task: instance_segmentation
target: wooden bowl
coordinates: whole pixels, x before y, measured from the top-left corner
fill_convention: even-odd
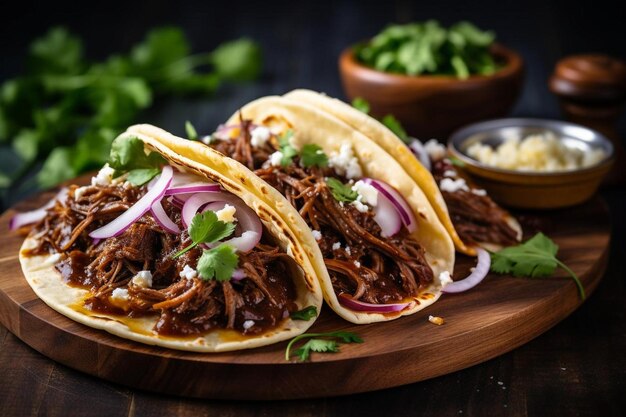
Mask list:
[[[451,76],[428,75],[412,76],[382,72],[366,66],[355,59],[352,46],[343,51],[339,59],[339,68],[344,91],[350,100],[360,96],[370,103],[372,115],[376,117],[392,114],[400,121],[409,134],[423,140],[431,138],[446,139],[455,129],[473,122],[505,116],[511,110],[519,95],[523,82],[523,60],[519,54],[496,43],[492,48],[492,54],[503,67],[491,76],[473,75],[464,80]]]
[[[512,118],[487,121],[470,125],[455,132],[448,142],[449,153],[463,162],[463,170],[481,187],[485,189],[494,200],[508,207],[531,209],[552,209],[573,206],[587,201],[594,195],[603,179],[610,169],[614,161],[614,149],[612,143],[597,131],[572,123],[554,120]],[[554,133],[567,146],[584,150],[603,149],[605,156],[600,162],[592,166],[575,170],[552,172],[537,172],[517,171],[495,168],[481,163],[467,155],[467,148],[478,141],[494,147],[508,138],[515,136],[522,138],[547,131]]]

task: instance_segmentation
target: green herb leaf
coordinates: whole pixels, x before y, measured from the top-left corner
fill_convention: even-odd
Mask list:
[[[352,190],[351,186],[343,184],[342,182],[334,178],[330,177],[326,179],[326,183],[329,187],[334,197],[337,201],[344,202],[351,202],[357,200],[358,194],[356,191]]]
[[[335,353],[339,351],[337,341],[333,340],[317,339],[310,339],[301,347],[294,351],[294,354],[299,357],[300,361],[304,361],[308,360],[312,351],[315,352],[326,353],[330,352]]]
[[[302,147],[302,149],[300,153],[301,161],[304,167],[311,167],[313,166],[324,167],[328,166],[328,157],[323,151],[321,147],[315,144],[307,144]]]
[[[378,70],[416,76],[422,74],[450,75],[465,78],[473,74],[489,74],[498,69],[489,49],[495,39],[494,32],[482,31],[469,22],[459,22],[448,28],[442,27],[438,21],[431,20],[423,22],[416,22],[403,25],[391,25],[372,38],[369,43],[357,45],[354,49],[355,57],[363,63]]]
[[[204,250],[198,261],[197,270],[200,277],[206,280],[210,280],[215,279],[222,282],[230,279],[238,263],[238,257],[236,253],[236,249],[232,246],[227,244],[221,244],[215,248],[208,250]]]
[[[361,97],[355,97],[351,104],[354,108],[366,114],[369,114],[370,110],[370,105],[368,101]]]
[[[213,243],[223,239],[231,235],[234,231],[236,227],[234,223],[218,220],[216,213],[210,210],[204,211],[206,212],[196,214],[193,218],[191,223],[188,228],[189,235],[192,241],[192,244],[175,254],[172,258],[176,258],[187,252],[201,243]]]
[[[190,121],[186,121],[185,124],[185,128],[187,136],[189,140],[198,140],[198,134],[195,128]]]
[[[0,87],[0,142],[6,143],[19,154],[24,166],[16,175],[10,175],[12,183],[20,182],[42,160],[45,171],[37,176],[40,186],[52,186],[86,171],[94,169],[106,162],[112,140],[137,118],[140,112],[150,106],[155,95],[213,93],[222,81],[250,80],[260,74],[261,56],[259,45],[249,40],[240,40],[224,44],[211,53],[191,54],[190,45],[180,27],[155,28],[127,54],[116,54],[103,61],[92,63],[84,59],[82,41],[64,28],[54,28],[31,44],[28,57],[27,71],[24,75],[4,82]],[[147,175],[154,166],[139,165],[130,167],[120,166],[125,172],[140,169],[147,170],[131,175],[139,183],[145,181]],[[62,162],[67,164],[55,168],[50,164]]]
[[[159,174],[161,170],[157,168],[141,168],[139,169],[135,169],[128,172],[127,180],[132,184],[136,186],[140,186],[147,183]]]
[[[211,61],[219,75],[228,80],[237,81],[247,81],[255,79],[260,73],[262,65],[262,55],[259,45],[246,37],[241,39],[225,43],[216,49],[211,55]]]
[[[505,248],[491,255],[491,270],[496,273],[503,274],[511,274],[515,276],[536,277],[544,277],[551,276],[555,271],[558,265],[564,269],[574,280],[579,290],[580,295],[583,300],[585,299],[585,290],[576,274],[556,257],[558,250],[558,246],[550,239],[542,233],[538,233],[526,242],[516,246]]]
[[[317,307],[315,306],[307,306],[306,308],[291,313],[290,316],[293,320],[297,320],[308,321],[312,319],[313,318],[317,317]]]
[[[335,331],[337,332],[319,333],[307,333],[296,336],[288,343],[285,354],[285,359],[289,361],[292,355],[291,350],[294,344],[299,341],[306,338],[312,338],[308,341],[300,348],[293,352],[299,357],[300,361],[305,361],[309,359],[311,351],[318,352],[337,352],[339,351],[337,338],[338,340],[344,343],[362,343],[363,339],[355,333],[343,331]]]
[[[109,165],[116,170],[116,177],[126,172],[129,173],[128,181],[137,186],[145,184],[161,172],[161,166],[168,163],[160,154],[153,152],[146,154],[143,141],[135,137],[119,137],[112,143],[109,161]]]
[[[281,166],[288,166],[293,162],[293,158],[298,155],[298,151],[290,144],[290,140],[293,135],[293,130],[288,130],[279,136],[278,140],[280,148],[280,151],[283,155],[281,162]]]
[[[285,147],[290,146],[290,140],[293,136],[294,132],[290,129],[282,133],[278,138],[279,145],[281,148]]]
[[[381,122],[402,140],[403,142],[408,143],[410,142],[408,135],[404,129],[401,124],[394,116],[389,114],[389,115],[384,116]]]

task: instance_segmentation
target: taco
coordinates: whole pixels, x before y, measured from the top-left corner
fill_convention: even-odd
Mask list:
[[[265,187],[260,180],[237,163],[205,147],[201,165],[191,155],[178,153],[167,144],[136,132],[125,132],[113,142],[110,166],[106,164],[88,186],[71,185],[40,211],[40,220],[33,226],[20,251],[19,257],[25,277],[36,294],[49,306],[75,321],[135,341],[174,349],[204,352],[227,351],[257,347],[288,339],[304,332],[318,315],[323,301],[321,289],[308,255],[294,233],[272,205],[257,198],[232,172],[245,179],[247,185]],[[14,219],[14,228],[35,220],[38,213],[26,213]]]
[[[446,156],[446,149],[435,140],[430,140],[425,148],[418,140],[413,140],[408,146],[388,128],[377,120],[344,102],[310,90],[298,89],[285,94],[286,98],[311,105],[341,120],[371,139],[399,162],[414,181],[422,188],[442,223],[450,235],[459,251],[474,256],[473,246],[478,245],[490,250],[495,251],[520,241],[522,236],[521,227],[515,218],[491,199],[484,190],[477,187],[465,176],[459,172]]]
[[[374,143],[351,127],[309,106],[298,104],[280,97],[265,97],[247,104],[214,134],[202,140],[211,147],[243,164],[272,187],[253,190],[264,202],[273,203],[304,244],[315,254],[314,267],[321,284],[325,299],[332,309],[345,319],[356,324],[384,321],[411,314],[435,302],[441,294],[442,280],[446,281],[454,266],[454,246],[423,193],[411,180],[397,162]],[[204,161],[197,142],[189,142],[174,150],[182,154],[193,153],[198,162]],[[140,126],[138,132],[155,137],[168,135],[150,126]],[[301,215],[295,215],[283,205],[284,197]]]

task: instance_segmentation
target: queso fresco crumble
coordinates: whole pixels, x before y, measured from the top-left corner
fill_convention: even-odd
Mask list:
[[[467,148],[467,154],[480,162],[490,166],[510,170],[548,172],[571,170],[589,167],[599,163],[605,156],[604,151],[597,149],[586,152],[567,146],[552,132],[529,135],[524,138],[515,137],[507,140],[495,148],[481,143],[476,143]]]

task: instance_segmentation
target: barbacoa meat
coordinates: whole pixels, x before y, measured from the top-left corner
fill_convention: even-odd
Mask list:
[[[433,281],[433,273],[424,256],[424,250],[419,244],[404,228],[392,237],[382,239],[380,227],[374,220],[372,210],[362,213],[350,204],[341,203],[335,199],[325,181],[324,177],[334,177],[345,183],[346,179],[339,175],[331,168],[301,167],[297,156],[289,166],[270,166],[266,163],[271,154],[280,148],[276,136],[271,136],[265,145],[252,147],[250,143],[252,126],[249,121],[241,120],[241,128],[238,137],[230,140],[215,140],[209,145],[222,153],[239,161],[279,191],[296,208],[312,230],[320,231],[321,237],[318,241],[335,292],[348,294],[355,299],[370,303],[382,304],[397,302],[416,295]]]
[[[85,309],[133,317],[150,315],[159,316],[154,330],[163,335],[188,336],[205,333],[215,328],[235,329],[245,334],[258,334],[276,326],[297,308],[295,287],[291,278],[295,264],[291,258],[277,248],[265,232],[260,244],[248,253],[239,253],[239,267],[245,271],[247,277],[238,281],[226,282],[209,281],[199,278],[188,279],[179,275],[186,265],[194,268],[203,250],[197,247],[175,259],[171,256],[192,243],[186,231],[178,235],[166,232],[157,224],[150,214],[146,214],[120,235],[95,243],[87,234],[108,223],[130,207],[146,192],[145,187],[130,187],[119,184],[104,186],[90,186],[75,200],[76,186],[70,187],[67,198],[54,204],[43,220],[34,226],[33,232],[39,242],[39,246],[29,251],[28,256],[62,253],[67,255],[55,266],[68,284],[89,289],[93,295],[84,302]],[[140,271],[151,271],[154,283],[148,288],[133,284],[131,280]],[[166,199],[161,202],[166,212],[183,230],[180,209]],[[126,288],[129,296],[127,305],[121,307],[111,300],[110,296],[116,288]],[[254,320],[254,326],[244,325],[247,320]]]

